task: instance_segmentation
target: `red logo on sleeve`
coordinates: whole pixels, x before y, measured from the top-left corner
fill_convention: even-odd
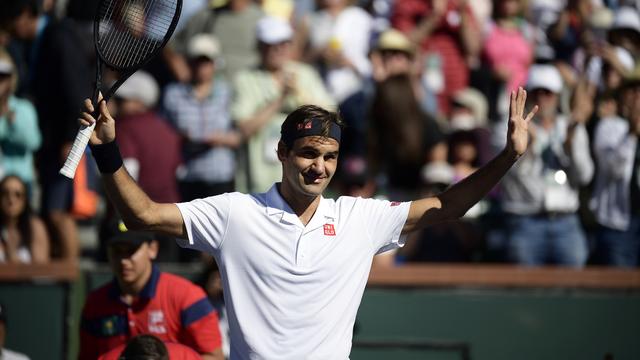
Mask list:
[[[334,225],[332,224],[324,224],[323,229],[324,227],[324,235],[333,236],[335,236],[336,235]]]
[[[394,201],[390,203],[390,206],[397,206],[401,204],[401,202],[395,201]]]

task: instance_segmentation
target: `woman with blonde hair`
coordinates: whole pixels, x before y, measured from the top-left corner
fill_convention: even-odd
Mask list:
[[[18,79],[14,63],[10,55],[4,49],[0,48],[0,145],[2,156],[2,165],[4,174],[12,174],[17,176],[25,183],[30,194],[35,178],[33,154],[41,146],[41,135],[38,125],[37,114],[33,106],[28,100],[19,98],[14,95]]]

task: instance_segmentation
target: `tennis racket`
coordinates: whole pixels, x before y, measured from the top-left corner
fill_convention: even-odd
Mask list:
[[[116,91],[132,74],[143,66],[161,50],[172,35],[180,16],[182,0],[102,0],[98,5],[94,22],[94,44],[97,56],[96,79],[95,91],[92,98],[95,105],[98,100],[98,94],[102,87],[102,74],[105,66],[120,73],[118,79],[104,94],[104,100],[108,101]],[[64,165],[60,170],[60,174],[72,179],[95,126],[95,123],[90,126],[82,126],[79,131]]]

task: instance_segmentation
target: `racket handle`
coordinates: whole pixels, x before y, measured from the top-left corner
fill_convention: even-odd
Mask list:
[[[71,149],[63,166],[60,170],[59,173],[68,178],[73,179],[78,165],[84,153],[92,133],[95,127],[95,121],[92,125],[88,126],[81,126],[81,127],[77,134]]]

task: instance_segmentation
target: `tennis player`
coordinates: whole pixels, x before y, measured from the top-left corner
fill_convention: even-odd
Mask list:
[[[347,359],[350,353],[353,328],[374,255],[403,245],[407,234],[433,224],[460,217],[492,188],[526,150],[528,143],[528,125],[538,108],[524,116],[526,93],[522,88],[511,94],[508,140],[504,150],[485,166],[466,179],[437,196],[404,203],[341,196],[335,201],[322,196],[337,167],[342,124],[337,114],[314,106],[304,106],[291,113],[282,124],[277,153],[283,172],[282,181],[273,185],[268,192],[257,194],[228,193],[180,204],[156,204],[143,192],[123,167],[116,140],[114,122],[104,102],[100,102],[100,116],[90,140],[90,144],[109,196],[130,229],[157,231],[178,237],[180,245],[213,254],[221,271],[231,337],[231,359]],[[84,126],[93,123],[93,105],[87,99],[80,121]]]

